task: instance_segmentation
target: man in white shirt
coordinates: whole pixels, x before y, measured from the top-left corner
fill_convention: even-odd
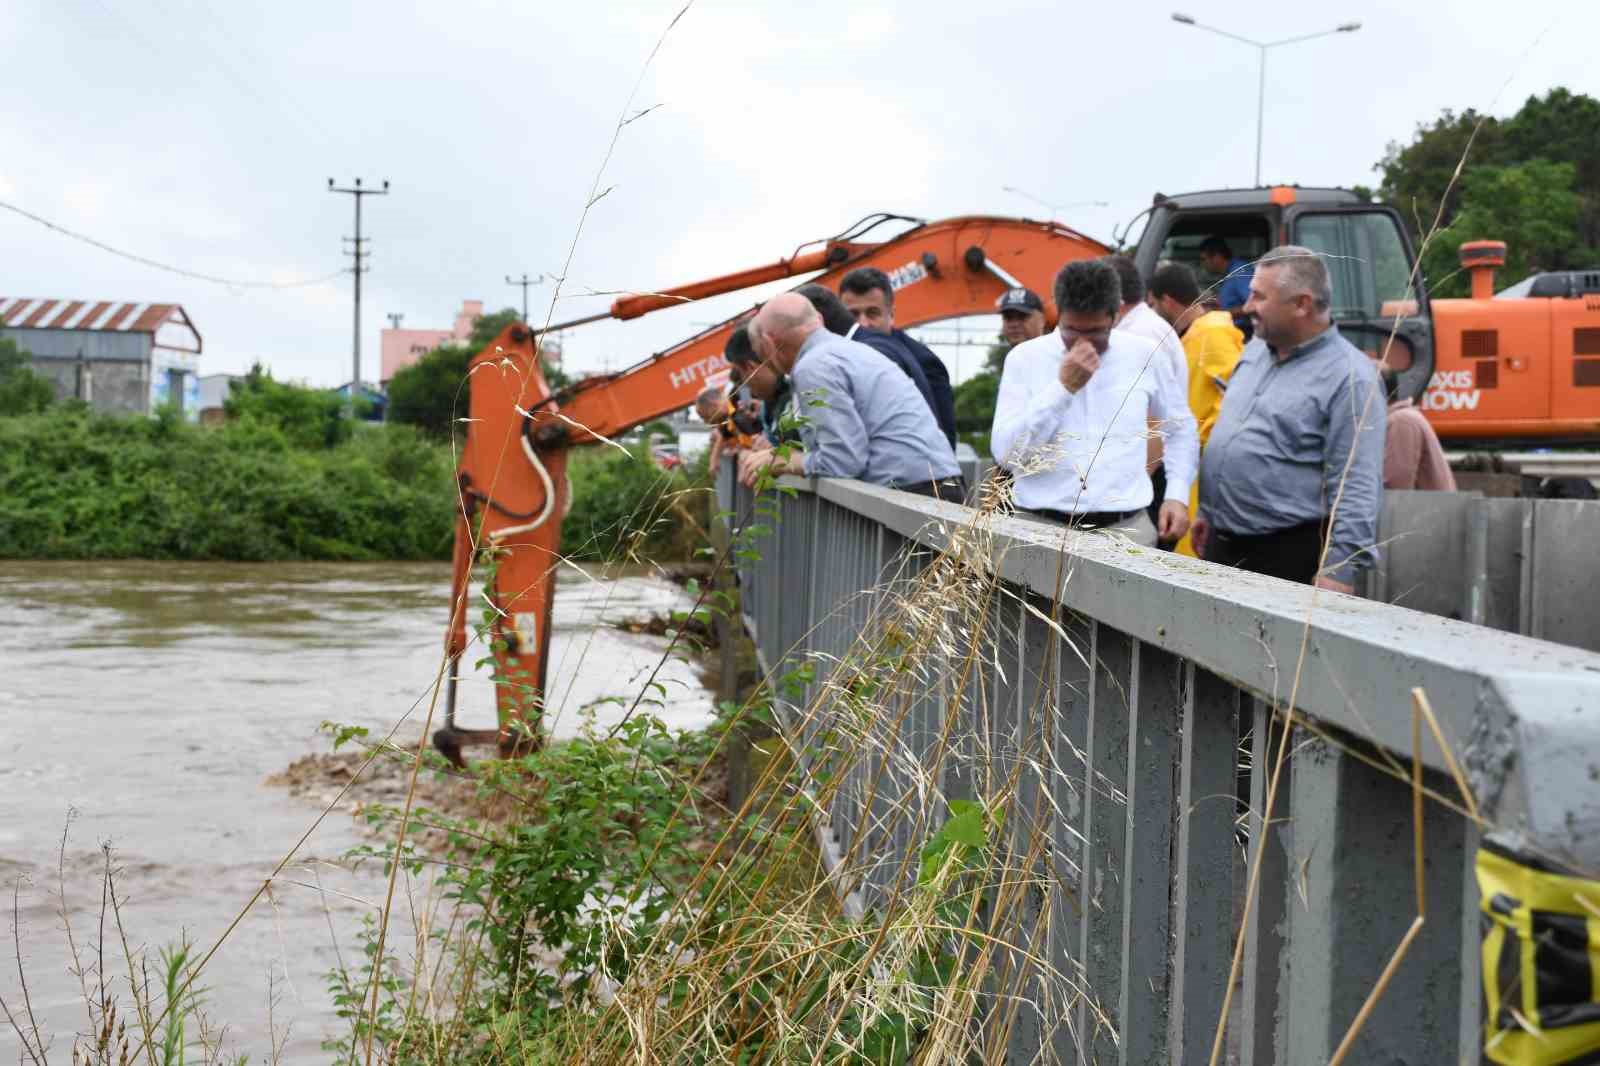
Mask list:
[[[1060,316],[1057,330],[1013,348],[1002,371],[991,439],[996,460],[1013,472],[1016,507],[1039,517],[1083,528],[1114,529],[1145,546],[1181,537],[1188,527],[1188,494],[1198,466],[1198,437],[1184,388],[1170,359],[1152,357],[1149,341],[1113,326],[1122,307],[1120,280],[1114,267],[1101,260],[1069,262],[1056,277],[1055,296]],[[1155,493],[1147,469],[1147,439],[1152,418],[1165,427],[1166,486],[1156,525],[1145,512]]]

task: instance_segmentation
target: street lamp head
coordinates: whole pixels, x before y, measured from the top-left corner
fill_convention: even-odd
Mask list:
[[[1337,32],[1341,32],[1346,33],[1358,31],[1363,24],[1359,21],[1352,21],[1340,25],[1336,28]]]
[[[1171,16],[1172,21],[1187,25],[1196,25],[1196,20],[1191,16],[1183,13],[1173,12]]]

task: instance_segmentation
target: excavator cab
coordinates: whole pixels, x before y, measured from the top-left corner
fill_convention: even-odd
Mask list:
[[[1382,359],[1399,374],[1401,395],[1417,399],[1427,389],[1434,370],[1434,342],[1426,292],[1419,275],[1413,282],[1414,250],[1397,213],[1391,207],[1365,202],[1348,190],[1279,186],[1275,187],[1193,193],[1172,197],[1157,194],[1134,257],[1141,273],[1148,277],[1159,261],[1172,260],[1189,263],[1205,286],[1221,280],[1206,273],[1200,262],[1200,246],[1209,236],[1226,239],[1235,256],[1253,261],[1278,244],[1298,244],[1326,254],[1333,290],[1333,316],[1344,337],[1376,359]]]

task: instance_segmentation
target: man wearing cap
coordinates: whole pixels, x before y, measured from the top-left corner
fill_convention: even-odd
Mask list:
[[[1002,319],[1001,338],[1009,348],[1043,335],[1045,329],[1044,305],[1040,297],[1029,288],[1010,288],[997,300],[997,310]]]

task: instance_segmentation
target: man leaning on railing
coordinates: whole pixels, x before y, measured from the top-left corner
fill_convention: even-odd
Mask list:
[[[965,488],[955,456],[917,387],[895,364],[869,347],[826,331],[817,310],[802,295],[787,293],[768,300],[749,327],[759,361],[775,372],[791,376],[801,422],[801,451],[786,455],[779,452],[746,452],[739,457],[739,474],[742,484],[753,485],[763,470],[813,477],[851,478],[953,502],[964,502]]]

